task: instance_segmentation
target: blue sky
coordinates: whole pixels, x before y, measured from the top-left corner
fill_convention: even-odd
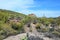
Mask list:
[[[44,15],[47,17],[56,17],[60,16],[60,0],[0,0],[0,9],[5,9],[19,12],[25,14],[29,14],[33,13],[39,17],[42,17]]]

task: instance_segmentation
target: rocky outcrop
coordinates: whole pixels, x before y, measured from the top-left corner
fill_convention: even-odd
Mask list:
[[[28,40],[60,40],[60,38],[55,37],[53,38],[46,37],[44,33],[35,34],[33,33],[27,33],[29,34],[25,33],[21,33],[23,34],[19,34],[15,36],[11,36],[3,40],[21,40],[26,37],[27,39]]]

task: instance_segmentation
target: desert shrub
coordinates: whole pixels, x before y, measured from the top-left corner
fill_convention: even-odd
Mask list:
[[[50,30],[47,28],[42,28],[41,31],[44,32],[48,32]]]
[[[58,25],[60,25],[60,17],[56,19],[57,26]]]
[[[3,40],[6,36],[4,31],[2,30],[0,30],[0,40]]]
[[[36,29],[40,29],[41,24],[39,23],[36,24]]]
[[[2,34],[4,34],[4,31],[2,30],[0,30],[0,40],[2,40],[6,37]]]
[[[4,14],[6,13],[0,13],[0,21],[3,21],[5,23],[7,21],[8,17],[8,13]]]
[[[7,36],[8,35],[16,34],[17,32],[17,31],[11,28],[12,27],[7,24],[3,24],[1,27],[4,32],[3,35]]]
[[[41,25],[42,24],[38,23],[37,22],[36,27],[40,27]]]
[[[59,28],[57,29],[55,30],[59,32],[60,32],[60,28]]]
[[[52,34],[54,34],[56,36],[60,37],[60,32],[56,31],[53,31]]]
[[[1,34],[0,36],[0,40],[3,40],[3,38]]]
[[[22,29],[23,25],[23,23],[14,23],[11,25],[14,30],[20,31]]]
[[[22,19],[22,22],[25,24],[29,22],[30,20],[31,22],[31,18],[29,17],[25,17],[27,18]]]

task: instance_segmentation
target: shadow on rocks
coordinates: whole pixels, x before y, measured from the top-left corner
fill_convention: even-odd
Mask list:
[[[27,40],[43,40],[43,38],[33,36],[31,36],[27,38],[29,39]]]

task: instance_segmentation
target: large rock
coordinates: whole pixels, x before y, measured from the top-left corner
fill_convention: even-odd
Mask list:
[[[31,36],[27,39],[30,40],[43,40],[43,38]]]
[[[53,37],[55,38],[50,38],[50,35],[48,38],[47,35],[43,34],[38,34],[38,35],[33,33],[29,33],[28,35],[25,33],[21,33],[23,34],[14,35],[16,36],[11,36],[3,40],[21,40],[25,38],[26,36],[27,40],[60,40],[60,38],[57,38]]]

